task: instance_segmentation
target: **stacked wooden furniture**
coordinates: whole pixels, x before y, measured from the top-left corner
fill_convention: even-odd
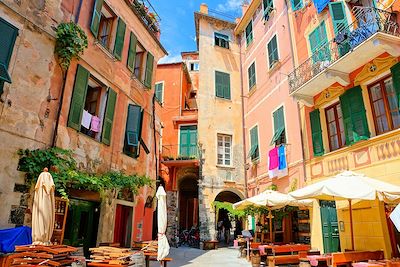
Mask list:
[[[109,266],[110,265],[125,266],[129,265],[130,260],[130,256],[134,253],[129,249],[125,248],[121,248],[106,246],[101,246],[97,248],[90,248],[91,253],[90,258],[94,261],[88,264],[90,266],[99,266],[99,263],[101,266],[105,265]]]
[[[53,234],[51,240],[52,244],[61,244],[63,243],[65,228],[68,211],[68,200],[57,197],[55,199],[55,218]]]
[[[75,260],[71,257],[71,253],[78,251],[76,248],[68,246],[58,245],[45,246],[43,245],[32,245],[30,246],[16,246],[14,254],[8,256],[4,266],[8,267],[11,266],[27,267],[44,266],[66,266],[70,265]]]

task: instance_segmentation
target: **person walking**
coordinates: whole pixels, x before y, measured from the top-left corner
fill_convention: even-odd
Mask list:
[[[223,227],[224,225],[224,231],[225,243],[228,245],[230,241],[230,230],[232,227],[231,223],[228,216],[224,220]]]

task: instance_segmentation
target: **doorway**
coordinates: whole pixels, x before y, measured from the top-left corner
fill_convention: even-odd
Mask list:
[[[183,178],[179,183],[179,222],[180,230],[186,229],[189,230],[193,227],[198,228],[198,188],[197,181],[196,177],[188,176]]]
[[[114,243],[119,243],[121,248],[122,247],[131,247],[132,228],[133,212],[133,208],[129,206],[125,206],[123,205],[117,204],[116,209],[115,221],[114,232]]]
[[[340,251],[340,245],[339,234],[337,214],[336,205],[335,201],[325,201],[321,200],[320,203],[321,220],[322,226],[322,230],[324,249],[324,253],[329,253],[336,252]]]
[[[68,211],[64,241],[63,243],[72,246],[78,247],[82,247],[85,256],[88,257],[89,255],[89,248],[96,246],[97,233],[98,229],[100,210],[100,204],[95,202],[81,200],[75,199],[70,199]]]

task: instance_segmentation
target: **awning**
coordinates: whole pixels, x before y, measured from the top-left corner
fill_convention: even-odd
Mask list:
[[[285,128],[284,127],[280,127],[279,129],[278,127],[278,131],[277,129],[271,141],[270,145],[272,145],[279,139]]]
[[[329,3],[331,1],[329,0],[313,0],[313,1],[318,13],[321,13]]]
[[[249,158],[253,156],[253,155],[256,151],[258,147],[258,144],[254,145],[251,147],[247,158]]]
[[[0,63],[0,81],[4,81],[10,83],[12,82],[6,66],[2,63]]]
[[[224,40],[228,42],[230,42],[229,37],[223,34],[217,33],[215,33],[215,37],[217,37]]]

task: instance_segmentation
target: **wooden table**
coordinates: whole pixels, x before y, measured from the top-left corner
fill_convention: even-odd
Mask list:
[[[332,261],[332,256],[328,254],[326,255],[309,255],[307,256],[307,260],[309,261],[311,266],[315,266],[322,267],[330,266]]]
[[[150,262],[153,257],[157,258],[157,252],[144,252],[145,259],[146,265],[146,267],[149,267],[150,266]],[[172,260],[169,258],[165,258],[165,260],[161,260],[160,262],[163,267],[167,267],[167,263]]]

